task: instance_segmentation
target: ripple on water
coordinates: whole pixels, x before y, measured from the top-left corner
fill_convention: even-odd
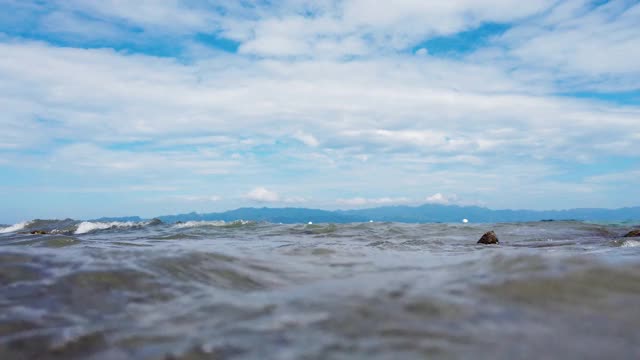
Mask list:
[[[24,238],[17,239],[4,244],[2,245],[9,246],[29,246],[34,247],[57,248],[61,248],[76,245],[82,241],[74,237],[67,236],[51,235],[45,235],[43,236],[36,236],[35,238],[31,236]]]
[[[48,359],[55,360],[78,359],[86,358],[87,354],[98,354],[106,349],[108,345],[106,334],[100,331],[77,331],[73,333],[72,328],[65,328],[55,331],[41,332],[24,336],[16,336],[5,343],[4,346],[0,346],[0,358],[5,359]],[[46,358],[41,355],[46,353]],[[102,357],[107,360],[110,357]]]
[[[39,280],[45,276],[45,272],[35,263],[35,259],[34,257],[22,254],[10,253],[0,253],[0,286],[6,286],[21,282]]]
[[[288,229],[289,234],[294,235],[298,235],[302,234],[309,235],[327,235],[336,233],[338,230],[338,226],[334,224],[307,224],[309,225],[304,225],[292,227]]]
[[[117,314],[129,305],[135,303],[143,303],[152,304],[167,301],[178,295],[173,288],[162,286],[155,275],[131,269],[104,269],[100,270],[78,270],[61,277],[46,287],[47,294],[46,307],[80,314],[91,317],[105,318],[112,314]]]
[[[230,256],[214,253],[194,252],[175,256],[158,258],[150,261],[147,267],[151,271],[165,278],[170,283],[178,282],[195,285],[204,285],[216,288],[245,291],[265,289],[279,285],[282,281],[277,272],[265,265],[249,259],[241,259]]]
[[[197,226],[181,229],[169,224],[89,232],[78,237],[55,235],[34,236],[17,232],[0,234],[0,265],[0,359],[198,359],[223,358],[260,359],[265,357],[294,359],[349,358],[386,359],[445,358],[517,358],[530,353],[542,358],[567,358],[565,349],[579,347],[581,352],[572,358],[633,358],[640,340],[636,327],[639,322],[640,267],[635,239],[617,237],[627,229],[571,222],[513,224],[407,224],[285,225]],[[495,229],[504,244],[490,248],[475,245],[484,230]],[[74,228],[79,222],[36,222],[37,229]],[[148,245],[142,250],[130,245]]]
[[[608,298],[619,296],[632,295],[640,293],[640,266],[631,266],[624,269],[616,269],[596,264],[586,268],[580,268],[566,271],[559,275],[531,276],[524,278],[510,278],[503,281],[497,281],[491,284],[481,285],[480,289],[491,296],[505,301],[521,303],[537,307],[562,306],[569,307],[583,306],[595,308],[606,303]]]

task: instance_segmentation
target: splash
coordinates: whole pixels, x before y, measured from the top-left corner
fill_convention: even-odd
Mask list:
[[[176,223],[173,227],[179,229],[186,228],[209,227],[230,227],[246,225],[255,223],[253,221],[241,220],[236,220],[231,222],[227,222],[222,220],[217,220],[215,221],[190,221],[182,223]]]
[[[24,222],[18,223],[8,227],[0,229],[0,233],[7,233],[16,232],[22,230],[28,226],[33,222],[31,221],[26,221],[28,222]]]
[[[90,222],[86,221],[81,223],[80,223],[74,233],[77,234],[85,234],[91,232],[100,230],[113,229],[123,229],[143,226],[147,223],[125,222]]]
[[[636,247],[640,246],[640,241],[638,240],[625,240],[621,245],[621,247]]]

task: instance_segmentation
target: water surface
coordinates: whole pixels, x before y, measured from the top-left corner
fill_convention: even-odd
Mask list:
[[[140,223],[107,223],[41,220],[0,228],[0,359],[495,359],[556,358],[583,359],[639,359],[640,351],[640,239],[621,238],[634,224],[594,224],[575,222],[547,222],[500,224],[414,224],[384,223],[293,225],[247,222],[191,222],[182,224]],[[498,246],[478,246],[475,241],[487,230],[495,230],[502,243]],[[35,230],[46,230],[46,235],[29,234]]]

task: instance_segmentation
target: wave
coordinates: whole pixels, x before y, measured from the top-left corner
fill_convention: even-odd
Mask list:
[[[621,243],[620,247],[636,247],[640,246],[640,240],[626,240]]]
[[[24,229],[28,226],[34,222],[32,221],[26,221],[24,222],[18,223],[5,228],[0,229],[0,233],[7,233],[16,232]]]
[[[144,227],[144,226],[157,224],[157,221],[153,220],[152,221],[138,222],[97,222],[85,221],[78,224],[74,234],[84,234],[92,232],[101,230],[122,229],[126,229]]]
[[[227,222],[222,220],[216,220],[214,221],[190,221],[179,223],[174,224],[174,228],[182,229],[183,228],[211,227],[234,227],[247,225],[256,223],[254,221],[242,220],[236,220],[231,222]]]
[[[18,232],[41,232],[47,234],[71,235],[74,234],[84,234],[100,230],[121,229],[141,228],[146,226],[150,226],[164,224],[158,219],[154,219],[140,222],[96,221],[80,221],[71,219],[57,220],[50,220],[36,219],[19,223],[6,227],[0,227],[0,234],[4,234]]]

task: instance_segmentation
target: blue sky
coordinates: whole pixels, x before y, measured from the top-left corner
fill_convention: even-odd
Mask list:
[[[463,0],[454,2],[401,0],[386,4],[371,0],[269,1],[155,0],[0,0],[0,224],[36,218],[85,218],[126,215],[150,216],[193,211],[217,211],[244,206],[298,206],[331,209],[420,203],[469,204],[500,208],[551,209],[581,207],[618,207],[640,205],[640,3],[636,1],[567,1]]]

